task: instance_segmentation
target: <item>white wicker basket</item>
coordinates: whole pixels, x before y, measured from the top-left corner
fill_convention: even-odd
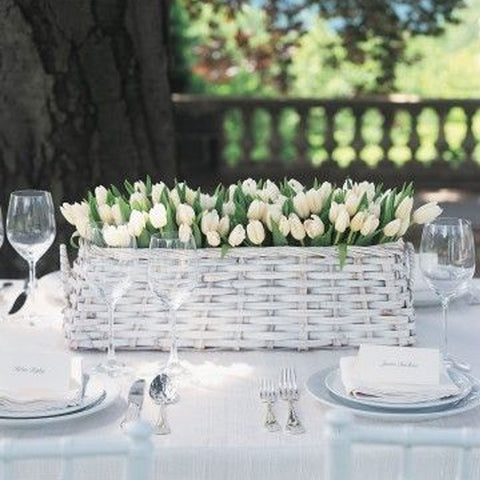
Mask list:
[[[349,247],[347,261],[341,270],[336,247],[295,247],[237,248],[230,250],[225,258],[221,258],[219,249],[202,249],[197,252],[203,280],[189,303],[183,306],[178,315],[179,346],[198,349],[211,348],[240,349],[273,348],[308,349],[325,347],[356,346],[363,342],[393,345],[410,345],[414,343],[414,312],[412,304],[413,250],[412,245],[399,242],[368,247]],[[169,326],[164,312],[149,291],[146,278],[148,250],[139,249],[128,252],[138,259],[134,285],[117,305],[115,320],[116,347],[126,349],[167,349],[169,342]],[[82,254],[70,267],[65,246],[61,246],[61,264],[67,290],[68,304],[64,312],[64,327],[71,349],[99,349],[107,347],[107,309],[103,300],[95,296],[82,277]]]

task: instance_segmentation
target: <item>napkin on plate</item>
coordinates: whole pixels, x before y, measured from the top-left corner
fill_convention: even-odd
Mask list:
[[[76,357],[72,359],[71,366],[71,373],[70,386],[68,390],[64,392],[60,392],[49,389],[47,384],[44,388],[20,389],[22,390],[9,391],[0,389],[0,408],[14,412],[22,412],[53,410],[62,409],[71,406],[78,405],[82,399],[83,387],[83,380],[81,358]]]
[[[367,382],[361,378],[357,363],[357,357],[344,357],[340,359],[340,369],[342,382],[347,393],[358,398],[369,396],[374,397],[387,403],[411,403],[436,400],[458,394],[460,393],[460,389],[449,377],[445,369],[441,371],[439,385],[399,384],[390,384],[383,382]]]

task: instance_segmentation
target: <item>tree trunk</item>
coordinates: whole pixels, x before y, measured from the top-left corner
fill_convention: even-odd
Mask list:
[[[167,73],[167,34],[168,0],[0,0],[0,177],[1,199],[5,214],[10,191],[22,188],[38,188],[51,190],[57,207],[63,201],[73,201],[82,198],[88,190],[98,184],[120,183],[125,178],[136,179],[147,174],[170,183],[175,175],[172,108]],[[65,222],[57,215],[61,241],[66,239]],[[4,260],[0,267],[0,276],[8,273]],[[58,255],[55,249],[49,256],[56,259]],[[2,257],[11,256],[4,248]]]

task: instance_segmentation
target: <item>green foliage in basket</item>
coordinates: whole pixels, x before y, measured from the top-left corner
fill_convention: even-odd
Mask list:
[[[198,247],[221,247],[223,255],[229,248],[241,246],[339,246],[340,258],[345,258],[347,245],[367,246],[393,241],[402,237],[413,223],[423,224],[431,221],[443,211],[435,202],[428,203],[413,211],[413,188],[411,184],[391,190],[383,190],[382,186],[367,182],[358,183],[348,180],[340,188],[328,182],[320,183],[316,180],[308,187],[293,179],[280,182],[247,180],[229,186],[219,185],[213,194],[191,189],[186,183],[177,183],[170,189],[162,182],[154,184],[148,176],[146,181],[125,182],[123,191],[113,185],[109,188],[100,185],[81,202],[72,204],[64,203],[61,208],[62,215],[77,229],[73,237],[89,238],[93,222],[101,226],[106,244],[112,247],[128,246],[130,236],[135,236],[139,247],[147,248],[151,235],[155,233],[165,236],[177,235],[186,242],[192,235]]]

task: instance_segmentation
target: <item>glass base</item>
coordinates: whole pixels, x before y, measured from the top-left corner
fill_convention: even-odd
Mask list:
[[[121,376],[126,375],[132,372],[132,368],[120,361],[115,358],[111,359],[107,359],[106,361],[99,364],[93,369],[93,373],[105,374],[111,377],[117,377]]]
[[[461,371],[468,372],[471,370],[471,366],[468,362],[462,361],[460,361],[448,354],[443,357],[443,359],[444,365],[448,368],[454,368]]]
[[[170,362],[165,365],[160,369],[160,373],[164,373],[168,375],[174,382],[182,381],[191,377],[192,373],[185,362],[179,361],[174,362]]]

